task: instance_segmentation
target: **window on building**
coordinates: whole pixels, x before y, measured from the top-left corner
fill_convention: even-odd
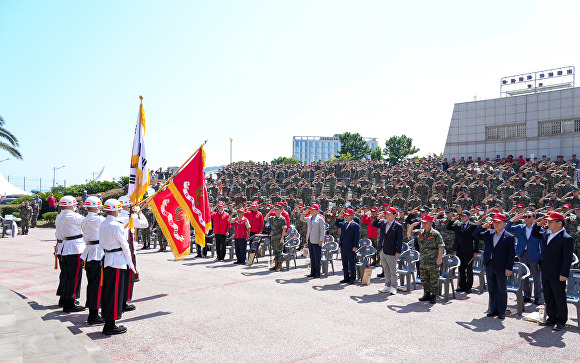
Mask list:
[[[526,137],[526,130],[525,123],[518,124],[514,124],[495,126],[486,126],[486,139],[496,139],[517,138],[521,138]]]
[[[548,121],[543,121],[538,123],[539,129],[539,136],[543,136],[559,134],[575,133],[580,132],[580,119],[564,119],[566,120]]]

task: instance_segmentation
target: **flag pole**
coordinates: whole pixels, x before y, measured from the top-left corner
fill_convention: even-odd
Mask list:
[[[141,209],[145,207],[154,197],[165,189],[172,180],[197,154],[207,142],[207,140],[205,140],[203,144],[181,165],[155,193],[138,203]]]

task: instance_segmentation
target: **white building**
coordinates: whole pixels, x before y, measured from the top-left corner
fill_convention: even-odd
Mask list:
[[[310,163],[314,161],[326,161],[334,156],[339,152],[341,145],[338,135],[338,133],[331,137],[323,136],[293,136],[293,149],[292,154],[294,158],[302,162]],[[362,137],[373,150],[378,146],[377,138],[366,138]]]

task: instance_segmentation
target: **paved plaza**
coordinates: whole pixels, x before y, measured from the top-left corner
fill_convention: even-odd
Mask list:
[[[455,361],[485,362],[492,361],[513,362],[580,361],[580,338],[574,306],[569,305],[571,318],[564,332],[554,332],[512,314],[503,321],[486,317],[487,295],[457,293],[457,299],[444,303],[439,299],[435,305],[416,301],[422,294],[421,290],[389,296],[377,292],[382,280],[374,277],[370,286],[338,284],[342,277],[340,262],[335,263],[337,275],[315,280],[306,278],[306,259],[298,258],[298,268],[276,273],[267,271],[267,258],[261,258],[259,263],[250,267],[191,257],[177,263],[170,252],[160,253],[155,250],[138,251],[138,266],[142,280],[136,284],[134,297],[135,311],[125,313],[119,323],[129,328],[126,334],[111,337],[101,334],[102,326],[86,325],[87,312],[78,314],[65,314],[58,308],[55,293],[59,272],[53,268],[54,229],[31,229],[30,235],[0,239],[0,284],[20,295],[40,318],[51,324],[60,323],[76,336],[89,338],[106,353],[92,356],[95,361],[107,361],[106,354],[115,361],[140,362],[381,362]],[[8,348],[6,337],[15,337],[2,328],[4,321],[0,310],[0,352]],[[509,306],[515,309],[515,296],[510,294]],[[531,304],[526,304],[527,313],[537,308]],[[84,280],[82,304],[86,290]]]

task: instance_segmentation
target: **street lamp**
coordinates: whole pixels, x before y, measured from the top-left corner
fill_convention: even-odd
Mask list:
[[[58,170],[65,167],[66,166],[62,166],[60,167],[53,167],[53,188],[55,188],[56,171],[57,170]]]
[[[232,162],[232,146],[233,138],[228,139],[230,140],[230,165]]]

